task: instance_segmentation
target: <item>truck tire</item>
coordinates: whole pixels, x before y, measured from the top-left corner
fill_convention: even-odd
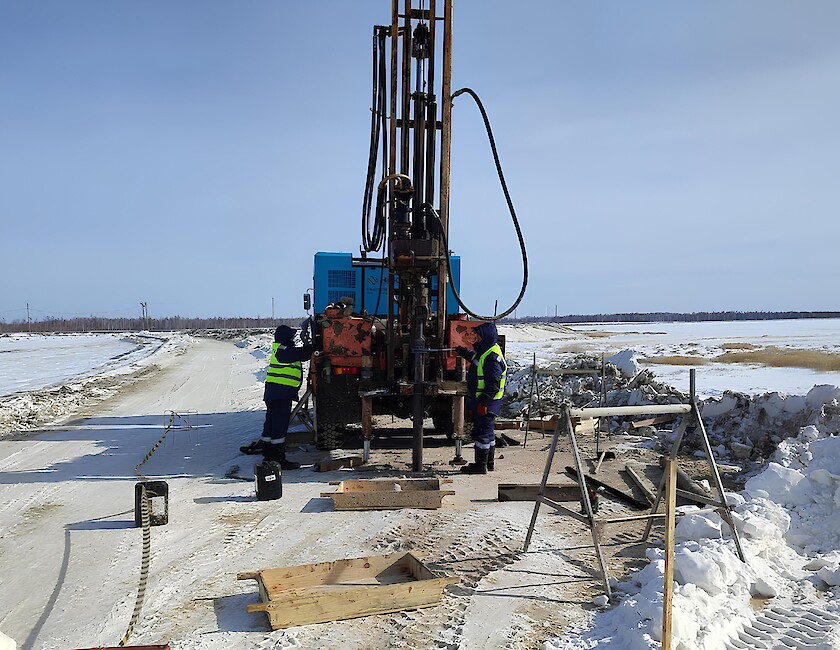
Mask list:
[[[318,428],[318,433],[316,441],[316,448],[323,450],[333,450],[339,448],[342,442],[342,432],[338,424],[330,422],[331,423],[319,423]]]

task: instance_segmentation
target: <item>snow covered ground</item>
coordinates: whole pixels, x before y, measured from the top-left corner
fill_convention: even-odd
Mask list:
[[[16,334],[0,336],[0,397],[20,392],[37,390],[64,384],[72,380],[108,372],[137,362],[151,354],[159,348],[164,340],[158,336],[135,334],[67,334],[40,335]]]
[[[777,368],[756,364],[700,363],[720,355],[727,345],[788,348],[798,350],[815,350],[836,354],[840,353],[840,319],[799,319],[795,320],[685,323],[620,323],[542,327],[520,326],[502,328],[511,342],[510,352],[531,361],[535,353],[539,367],[548,367],[562,357],[574,352],[586,352],[609,355],[629,348],[637,352],[640,359],[665,356],[697,357],[697,391],[700,398],[719,396],[727,389],[754,395],[774,391],[794,395],[805,395],[815,384],[840,384],[840,372],[821,372],[804,368]],[[686,392],[688,387],[689,365],[650,365],[658,379]]]
[[[455,475],[453,502],[436,512],[334,513],[319,496],[327,481],[344,478],[342,471],[321,475],[305,470],[284,475],[284,498],[278,502],[255,502],[251,483],[224,477],[232,463],[251,463],[237,448],[254,437],[262,423],[261,382],[268,336],[237,342],[168,335],[156,353],[122,367],[123,384],[101,376],[72,380],[65,388],[37,391],[41,406],[53,404],[51,430],[27,434],[8,424],[0,448],[0,628],[26,650],[116,645],[131,615],[138,577],[140,535],[133,522],[134,468],[160,437],[169,411],[188,412],[193,428],[172,430],[141,470],[144,475],[167,480],[170,487],[170,525],[153,528],[151,573],[146,602],[132,643],[170,643],[174,650],[317,648],[536,648],[658,648],[662,611],[663,551],[654,544],[646,550],[650,562],[614,586],[621,599],[610,607],[594,609],[580,583],[593,581],[584,568],[593,562],[585,537],[573,537],[568,520],[544,514],[531,553],[519,552],[530,513],[529,504],[491,503],[496,481],[538,481],[545,446],[507,452],[491,484]],[[802,398],[770,402],[807,408],[807,419],[739,493],[729,495],[748,562],[738,561],[727,525],[711,510],[686,507],[677,528],[674,648],[840,648],[840,498],[839,391],[825,386]],[[270,632],[263,619],[244,610],[255,599],[253,583],[236,582],[236,572],[403,549],[420,551],[463,581],[436,609]],[[711,330],[745,323],[703,324],[694,330],[657,324],[632,327],[633,331],[669,331],[661,335],[586,336],[564,327],[504,327],[510,360],[527,366],[534,352],[547,366],[580,349],[609,353],[632,346],[643,354],[662,355],[694,343],[711,351],[734,338],[750,343],[772,334],[776,344],[835,350],[837,321],[830,321],[827,334],[779,325],[771,333]],[[26,394],[0,400],[0,422],[20,423],[8,413]],[[429,449],[429,462],[447,465],[450,449]],[[513,465],[528,452],[536,462],[526,468]],[[729,389],[721,376],[716,376],[713,391]],[[312,462],[315,450],[303,450],[297,457]],[[582,564],[573,559],[573,546],[582,548]],[[731,366],[746,376],[754,371],[750,366]],[[87,398],[62,403],[67,392]],[[840,384],[820,375],[815,384]],[[85,420],[71,420],[87,409]],[[679,332],[692,335],[680,343]],[[698,370],[700,380],[711,366]]]

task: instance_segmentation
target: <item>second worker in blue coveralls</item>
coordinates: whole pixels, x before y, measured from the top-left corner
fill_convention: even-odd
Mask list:
[[[467,405],[472,415],[473,426],[471,435],[475,445],[475,462],[462,467],[461,471],[468,474],[483,474],[494,469],[495,433],[494,426],[495,418],[499,415],[506,379],[506,363],[501,349],[497,342],[498,336],[496,325],[492,322],[485,322],[474,329],[478,337],[473,350],[465,347],[456,347],[457,353],[469,362],[467,374]]]
[[[294,342],[295,330],[285,325],[281,325],[276,328],[265,382],[264,399],[266,406],[266,417],[260,442],[265,461],[279,463],[283,470],[299,469],[300,464],[286,459],[286,439],[293,399],[297,400],[300,388],[303,382],[302,362],[310,358],[314,349],[312,345],[295,346]]]

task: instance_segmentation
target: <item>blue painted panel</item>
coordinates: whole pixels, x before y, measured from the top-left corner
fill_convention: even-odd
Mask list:
[[[366,311],[379,316],[387,316],[388,274],[387,269],[365,267],[353,264],[351,253],[336,253],[318,252],[315,256],[314,291],[314,308],[316,313],[322,313],[327,305],[344,297],[352,297],[354,301],[354,312]],[[460,289],[460,258],[452,255],[451,260],[453,280]],[[451,286],[448,290],[447,311],[450,315],[461,310],[455,301]],[[432,277],[432,291],[437,290],[437,276]],[[431,309],[437,311],[437,298],[433,295]],[[398,286],[399,278],[394,282]]]

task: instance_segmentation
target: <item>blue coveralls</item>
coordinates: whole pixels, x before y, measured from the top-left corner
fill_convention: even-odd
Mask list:
[[[289,424],[292,402],[298,399],[299,388],[266,381],[264,392],[264,400],[266,404],[266,415],[261,437],[261,441],[277,445],[284,444]],[[305,345],[301,347],[295,347],[293,339],[294,331],[291,327],[280,325],[275,332],[275,342],[281,345],[274,354],[279,363],[287,363],[309,360],[314,350],[313,345]]]
[[[491,352],[485,359],[483,366],[484,386],[482,391],[478,393],[478,363],[481,356],[497,343],[498,337],[496,325],[492,322],[485,322],[474,330],[480,338],[474,345],[474,352],[471,357],[464,355],[469,363],[467,374],[467,404],[472,414],[473,426],[471,436],[477,449],[489,449],[495,445],[494,421],[500,412],[502,399],[494,399],[506,369],[504,357]],[[476,408],[479,403],[487,405],[487,413],[484,417],[477,414]]]

